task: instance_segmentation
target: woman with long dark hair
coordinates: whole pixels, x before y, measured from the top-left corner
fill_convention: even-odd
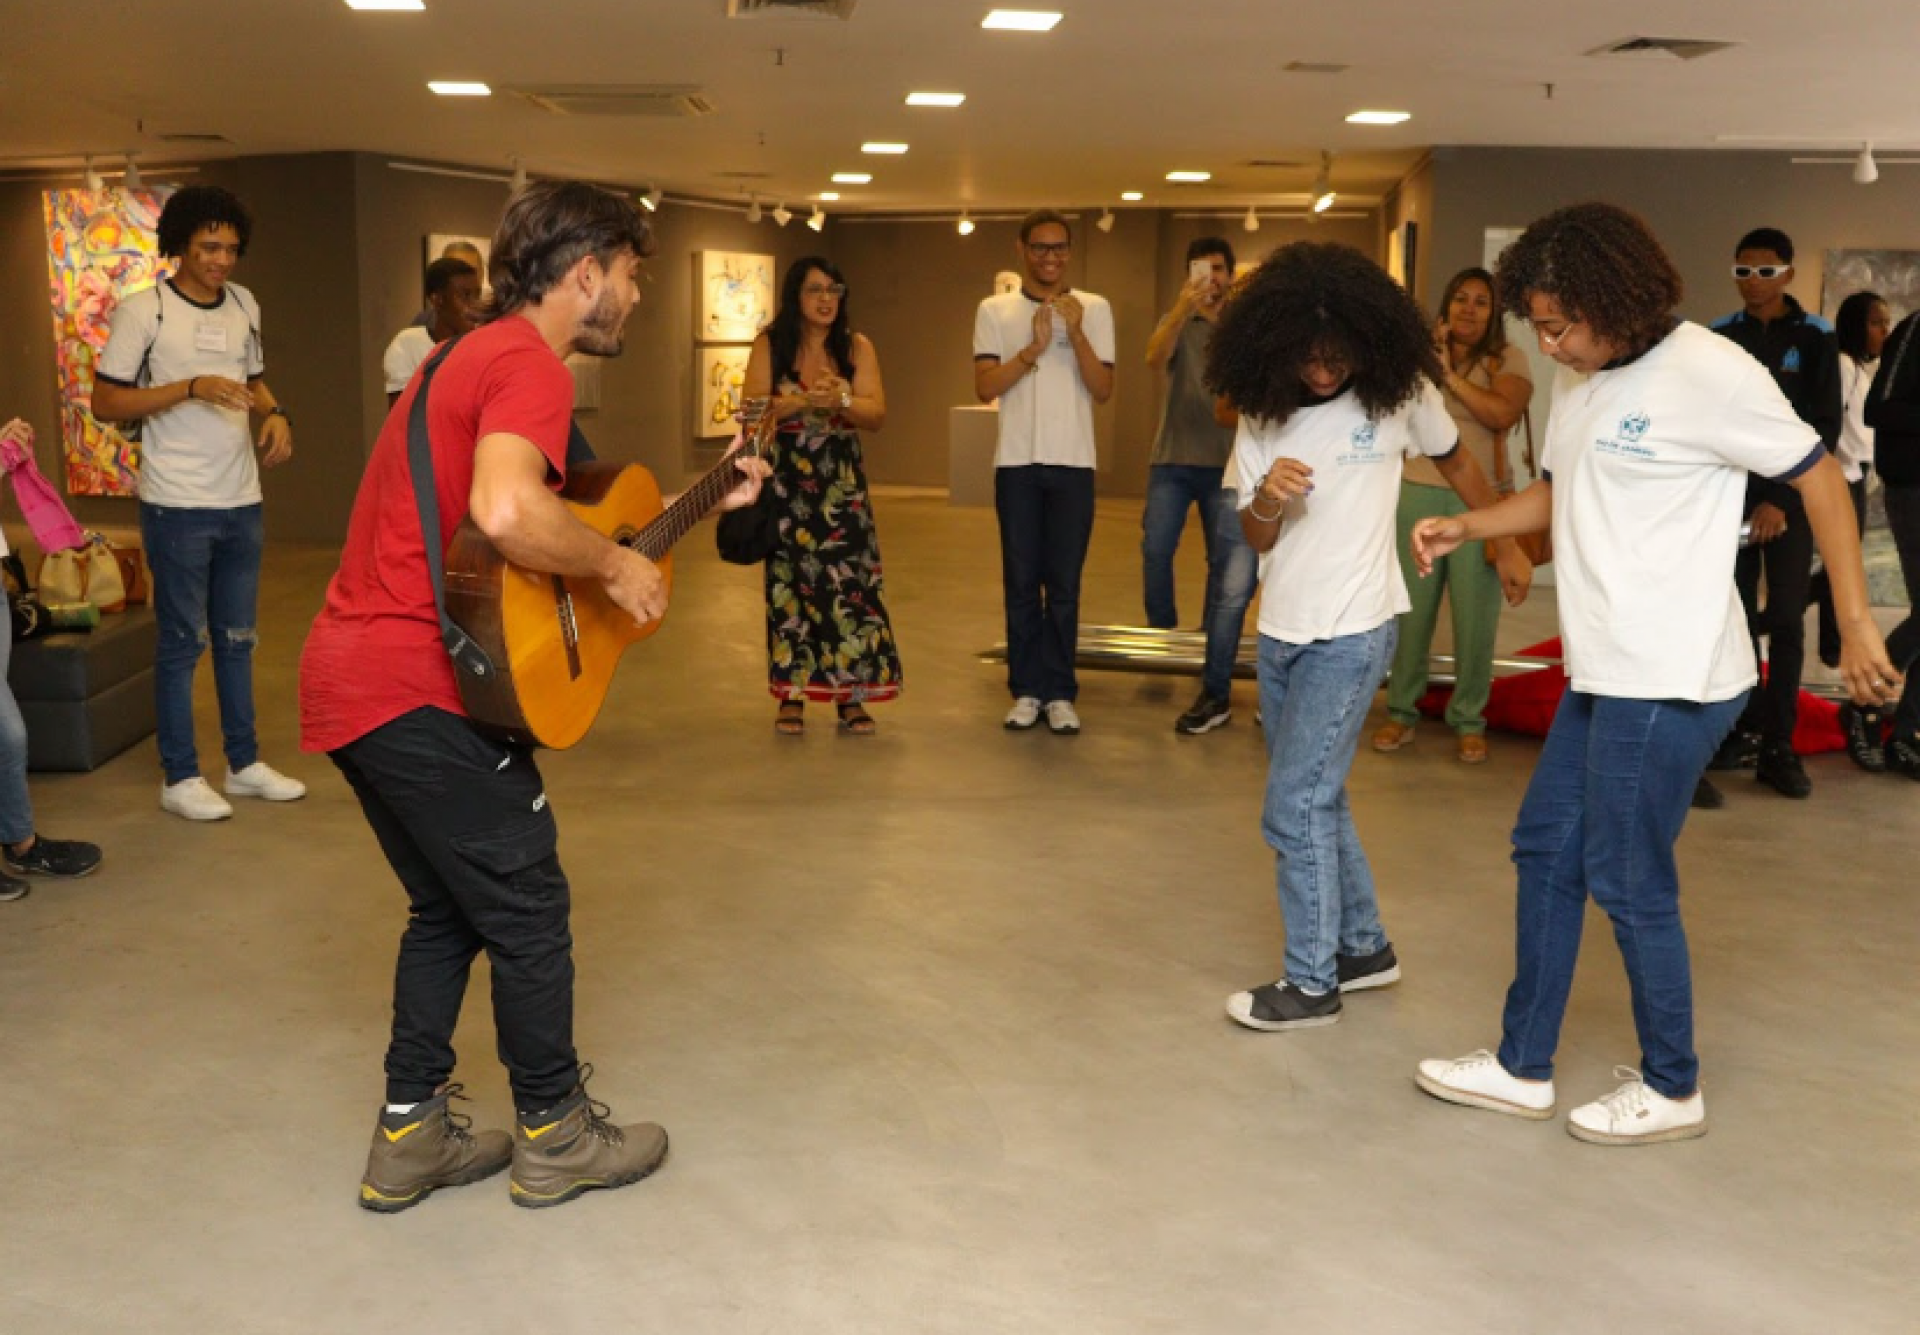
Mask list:
[[[1585,203],[1537,220],[1501,257],[1497,276],[1506,311],[1531,322],[1543,352],[1560,363],[1540,482],[1491,509],[1420,521],[1412,539],[1422,569],[1468,542],[1552,530],[1559,615],[1570,687],[1557,712],[1512,833],[1518,880],[1516,976],[1507,993],[1500,1049],[1418,1064],[1415,1082],[1444,1101],[1539,1120],[1554,1115],[1553,1060],[1575,969],[1588,896],[1611,918],[1628,977],[1642,1060],[1615,1092],[1573,1110],[1567,1128],[1579,1140],[1608,1145],[1646,1144],[1703,1135],[1707,1127],[1693,1037],[1691,976],[1674,852],[1697,783],[1757,679],[1755,655],[1732,575],[1748,472],[1795,486],[1831,574],[1843,632],[1842,673],[1857,702],[1881,703],[1899,680],[1867,606],[1859,543],[1840,469],[1758,361],[1724,338],[1674,316],[1683,288],[1672,262],[1641,219],[1612,205]]]
[[[1241,411],[1229,475],[1235,482],[1243,534],[1262,559],[1257,676],[1269,766],[1261,828],[1276,857],[1276,885],[1285,931],[1284,977],[1228,998],[1228,1015],[1251,1029],[1281,1031],[1334,1023],[1341,1017],[1342,993],[1382,987],[1399,979],[1397,958],[1380,920],[1373,879],[1349,809],[1346,780],[1375,693],[1394,650],[1397,617],[1410,603],[1394,549],[1394,518],[1404,458],[1424,455],[1471,505],[1491,504],[1493,489],[1460,440],[1436,387],[1442,373],[1428,322],[1414,301],[1372,261],[1351,247],[1300,242],[1277,251],[1229,297],[1209,349],[1207,386]]]
[[[1512,539],[1492,543],[1492,565],[1481,548],[1465,549],[1438,562],[1430,579],[1419,580],[1408,541],[1414,524],[1431,515],[1457,515],[1467,508],[1433,464],[1418,458],[1407,461],[1402,479],[1396,523],[1398,550],[1412,608],[1399,618],[1399,637],[1387,691],[1388,722],[1372,738],[1375,751],[1394,752],[1414,741],[1418,701],[1427,691],[1430,652],[1443,593],[1450,609],[1456,680],[1445,711],[1445,723],[1456,733],[1456,757],[1464,763],[1479,764],[1487,759],[1485,710],[1492,684],[1494,647],[1502,598],[1517,606],[1525,598],[1531,582],[1531,566]],[[1478,267],[1456,273],[1444,290],[1436,341],[1444,372],[1440,387],[1462,443],[1498,489],[1511,473],[1504,456],[1508,430],[1520,421],[1532,396],[1532,378],[1524,353],[1508,342],[1496,299],[1493,275]]]
[[[876,726],[865,705],[897,697],[902,685],[899,657],[882,596],[882,570],[858,432],[880,430],[887,414],[877,357],[869,339],[850,330],[846,282],[840,270],[823,257],[804,257],[788,267],[776,316],[752,345],[743,389],[746,397],[771,397],[770,411],[781,422],[771,478],[779,514],[780,544],[765,566],[771,694],[779,701],[775,729],[788,736],[804,730],[804,703],[810,699],[835,704],[841,728],[855,735],[871,734]]]

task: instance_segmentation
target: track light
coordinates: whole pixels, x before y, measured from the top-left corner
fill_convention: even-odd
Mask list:
[[[510,193],[516,194],[525,188],[528,182],[527,173],[519,157],[512,157],[513,169],[509,184]]]
[[[963,237],[972,235],[977,225],[963,212],[956,225],[956,229],[959,235]]]
[[[639,201],[649,213],[657,211],[663,199],[663,190],[655,184],[650,183],[646,191],[639,197]]]
[[[136,161],[136,155],[130,152],[126,155],[126,163],[123,175],[123,189],[129,192],[140,191],[144,185]]]
[[[1242,221],[1243,229],[1250,233],[1257,232],[1260,227],[1260,220],[1254,206],[1250,205]]]
[[[785,208],[783,202],[778,202],[770,215],[776,224],[783,228],[788,224],[792,217],[792,213]]]
[[[90,154],[84,161],[83,188],[89,192],[98,192],[104,189],[104,182],[95,167],[93,158]]]
[[[1314,214],[1324,213],[1333,206],[1337,197],[1331,183],[1330,174],[1332,154],[1323,150],[1321,167],[1312,187],[1311,209]]]
[[[808,219],[806,225],[811,230],[818,233],[823,231],[826,221],[826,216],[820,206],[816,203],[813,213]]]
[[[1110,233],[1115,225],[1116,217],[1110,209],[1103,208],[1102,214],[1095,225],[1102,233]]]
[[[746,214],[746,221],[750,224],[757,224],[762,220],[763,211],[756,194],[752,199]]]
[[[1852,178],[1856,184],[1872,184],[1879,179],[1879,170],[1872,151],[1871,141],[1864,144],[1855,162]]]

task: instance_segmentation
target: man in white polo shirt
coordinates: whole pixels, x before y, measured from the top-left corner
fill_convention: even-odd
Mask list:
[[[161,808],[190,820],[222,820],[233,808],[201,775],[195,745],[192,693],[197,660],[210,643],[228,769],[225,794],[286,802],[305,796],[305,786],[258,759],[251,672],[263,539],[260,465],[274,467],[292,456],[291,422],[265,381],[259,306],[249,291],[227,280],[248,245],[252,220],[242,201],[219,187],[195,186],[175,192],[164,206],[157,229],[160,254],[178,260],[177,272],[154,287],[133,294],[117,305],[97,371],[91,410],[101,421],[144,423],[138,487],[142,536],[152,574],[159,636],[155,670],[159,747],[164,773]]]
[[[1007,729],[1029,730],[1045,715],[1049,729],[1059,736],[1078,733],[1076,660],[1079,586],[1093,523],[1095,451],[1092,405],[1106,402],[1113,392],[1114,331],[1110,304],[1101,296],[1071,289],[1066,278],[1072,238],[1067,218],[1052,210],[1039,210],[1022,220],[1018,248],[1024,271],[1021,290],[988,298],[977,309],[974,339],[976,393],[983,402],[1000,401],[995,493],[1001,537],[1008,645],[1008,681],[1015,703],[1004,721]]]

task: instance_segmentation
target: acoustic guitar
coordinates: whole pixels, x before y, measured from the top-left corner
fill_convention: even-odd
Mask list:
[[[585,736],[600,710],[624,650],[658,631],[660,620],[640,623],[608,598],[600,581],[528,570],[510,563],[468,516],[456,529],[446,557],[445,596],[448,615],[490,659],[494,669],[483,675],[457,671],[463,704],[473,720],[491,735],[520,744],[564,750]],[[764,398],[742,404],[743,442],[667,507],[655,478],[644,466],[594,462],[571,468],[559,497],[585,525],[656,562],[671,593],[671,548],[739,483],[738,458],[765,457],[777,425]]]

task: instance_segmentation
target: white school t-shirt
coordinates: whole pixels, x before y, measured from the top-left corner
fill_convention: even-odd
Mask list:
[[[1078,362],[1066,335],[1064,320],[1055,316],[1053,338],[1035,367],[999,397],[996,468],[1041,464],[1096,468],[1092,396],[1080,375]],[[990,356],[1007,363],[1032,342],[1034,317],[1041,304],[1018,291],[987,298],[978,307],[974,336],[975,358]],[[1099,360],[1111,366],[1115,359],[1113,314],[1106,298],[1076,289],[1071,292],[1083,306],[1082,330]]]
[[[1574,690],[1617,698],[1717,702],[1737,698],[1758,680],[1749,630],[1733,579],[1748,473],[1785,480],[1818,462],[1822,447],[1816,431],[1799,419],[1765,367],[1736,344],[1693,323],[1681,323],[1656,347],[1625,366],[1584,376],[1564,369],[1557,377],[1542,465],[1553,486],[1554,568],[1565,665]]]
[[[1242,511],[1254,501],[1261,481],[1279,458],[1295,458],[1312,469],[1312,492],[1287,503],[1277,542],[1261,559],[1259,634],[1297,645],[1370,631],[1411,608],[1395,545],[1395,519],[1405,457],[1445,457],[1458,446],[1458,431],[1437,388],[1423,377],[1418,395],[1381,419],[1372,419],[1350,389],[1327,403],[1299,409],[1282,425],[1242,415],[1226,483],[1237,487]],[[1262,499],[1261,513],[1269,512],[1272,503]]]
[[[189,300],[167,281],[124,298],[113,312],[108,341],[97,366],[96,376],[116,384],[138,387],[169,384],[201,376],[221,376],[244,384],[264,374],[259,308],[251,293],[232,282],[224,285],[219,300],[208,306]],[[140,450],[138,493],[143,503],[194,509],[236,508],[260,502],[262,496],[248,413],[197,400],[185,401],[145,419]],[[141,377],[142,356],[148,358],[148,375]]]
[[[416,325],[411,325],[397,333],[390,342],[383,356],[383,368],[386,390],[390,394],[403,392],[416,371],[432,352],[436,344],[428,328]]]

